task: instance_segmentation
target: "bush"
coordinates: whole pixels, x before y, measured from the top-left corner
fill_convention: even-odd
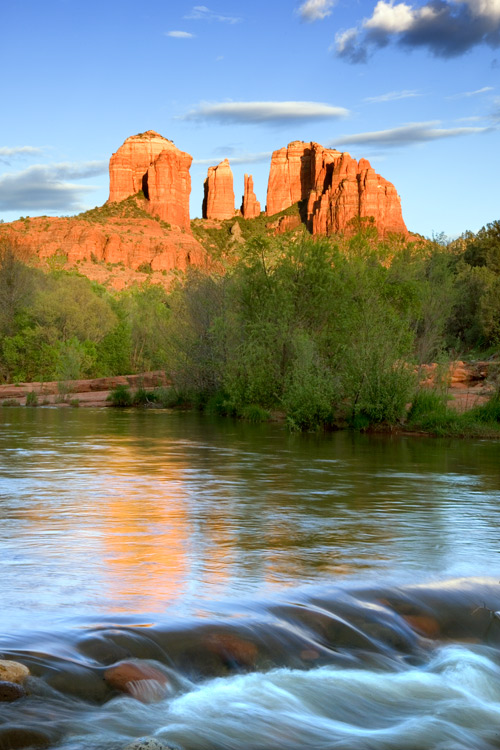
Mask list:
[[[267,421],[270,419],[270,412],[263,408],[258,405],[251,404],[242,408],[242,409],[239,415],[242,419],[253,423],[257,423]]]
[[[111,391],[106,400],[110,402],[113,407],[128,407],[132,405],[132,395],[129,386],[125,385],[118,385],[115,389]]]
[[[26,406],[31,406],[35,407],[38,406],[38,395],[33,391],[27,393],[26,400]]]
[[[6,407],[19,406],[20,402],[13,398],[9,398],[4,400],[3,399],[2,406]]]
[[[158,394],[154,391],[148,391],[141,387],[133,394],[132,399],[132,404],[135,406],[145,406],[153,404],[158,402],[159,398]]]

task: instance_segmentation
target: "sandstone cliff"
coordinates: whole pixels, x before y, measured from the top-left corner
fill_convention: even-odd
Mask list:
[[[402,215],[399,197],[393,185],[375,172],[366,159],[361,159],[359,163],[347,153],[325,148],[314,142],[307,143],[296,141],[286,147],[274,152],[272,156],[267,195],[267,214],[272,215],[300,201],[307,201],[306,222],[312,234],[328,235],[352,230],[353,220],[373,218],[374,224],[381,236],[393,232],[408,235]]]
[[[149,131],[128,138],[111,158],[109,166],[110,182],[109,202],[119,202],[143,190],[146,201],[145,208],[149,212],[165,221],[189,231],[190,227],[189,208],[189,198],[191,190],[191,183],[189,171],[192,160],[190,155],[178,149],[172,142],[153,131]]]
[[[242,199],[241,212],[242,216],[246,219],[256,218],[256,217],[260,216],[261,209],[260,204],[257,200],[253,187],[253,176],[246,174],[244,176],[244,194]]]
[[[210,219],[223,220],[233,218],[235,214],[235,198],[233,184],[233,176],[228,160],[226,159],[216,166],[209,167],[207,177],[204,184],[203,218]]]
[[[77,217],[67,218],[56,218],[40,217],[0,225],[0,242],[6,239],[23,259],[34,258],[49,266],[55,264],[70,268],[76,267],[89,278],[120,288],[134,282],[136,271],[152,273],[158,282],[165,283],[169,280],[160,272],[168,272],[176,269],[185,270],[189,265],[204,266],[208,260],[205,251],[192,234],[173,228],[169,229],[140,209],[131,216],[107,216],[108,205]],[[118,209],[124,204],[111,204]]]

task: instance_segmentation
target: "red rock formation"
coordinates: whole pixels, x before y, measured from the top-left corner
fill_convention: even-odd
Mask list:
[[[152,214],[179,227],[189,230],[189,198],[191,187],[189,171],[192,160],[190,155],[177,149],[174,144],[154,131],[147,132],[128,138],[111,158],[109,167],[110,179],[110,191],[109,202],[118,202],[142,190],[147,201],[145,208]]]
[[[242,199],[241,212],[242,216],[246,219],[255,218],[260,216],[260,204],[257,199],[253,189],[253,179],[251,175],[244,174],[244,194]]]
[[[193,158],[188,154],[179,150],[174,147],[174,149],[164,149],[148,168],[147,177],[148,181],[149,209],[152,214],[172,224],[190,230],[189,199],[191,188],[191,181],[189,170]]]
[[[203,218],[210,219],[224,220],[234,217],[235,213],[235,198],[233,186],[233,176],[228,160],[226,159],[216,166],[209,167],[207,176],[204,185]]]
[[[273,153],[269,178],[267,201],[267,214],[272,215],[292,205],[298,201],[307,199],[307,222],[313,234],[333,234],[352,230],[352,219],[373,217],[375,227],[381,235],[391,232],[407,234],[401,211],[400,200],[393,185],[375,172],[365,158],[358,163],[347,153],[325,148],[316,143],[305,143],[295,141],[287,147]]]
[[[268,185],[266,212],[268,216],[272,215],[307,197],[312,187],[311,176],[311,143],[307,144],[300,141],[294,141],[286,147],[274,152],[272,156]]]
[[[82,273],[98,281],[107,283],[110,277],[123,278],[122,287],[134,281],[127,269],[136,271],[142,267],[150,267],[152,271],[185,270],[189,265],[206,266],[206,252],[192,234],[174,228],[167,230],[154,218],[121,218],[110,216],[99,221],[81,217],[67,218],[52,218],[42,217],[30,219],[28,227],[24,221],[0,224],[0,241],[4,238],[10,242],[19,256],[27,259],[34,256],[43,261],[48,261],[53,257],[62,258],[68,268],[77,265]],[[106,268],[106,264],[116,264],[112,270]]]

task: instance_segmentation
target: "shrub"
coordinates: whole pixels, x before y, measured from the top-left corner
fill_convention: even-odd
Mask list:
[[[132,405],[132,395],[129,386],[121,384],[111,391],[106,400],[110,402],[113,407],[128,407]]]
[[[192,405],[192,400],[188,393],[173,387],[163,387],[156,389],[157,402],[164,408],[184,407],[188,407]]]
[[[256,404],[250,404],[242,408],[240,414],[241,418],[245,420],[253,423],[257,423],[267,421],[270,419],[270,412]]]
[[[155,403],[159,400],[158,394],[154,391],[148,391],[141,387],[133,394],[132,399],[132,404],[135,406],[144,406]]]
[[[38,396],[35,391],[31,391],[27,393],[26,400],[26,406],[31,406],[35,407],[38,406]]]
[[[9,398],[4,400],[3,399],[2,406],[6,407],[19,406],[20,402],[13,398]]]

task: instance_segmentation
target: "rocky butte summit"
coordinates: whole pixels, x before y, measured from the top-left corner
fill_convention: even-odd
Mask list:
[[[155,131],[150,130],[127,138],[111,157],[109,166],[110,182],[109,201],[103,206],[69,218],[28,218],[0,225],[0,239],[6,239],[25,256],[36,255],[43,261],[57,255],[69,268],[78,265],[81,272],[101,282],[122,286],[131,283],[130,272],[163,272],[208,264],[209,254],[192,232],[189,209],[191,187],[190,168],[193,158]],[[314,142],[295,141],[272,154],[267,192],[266,216],[270,218],[265,231],[277,233],[291,230],[304,223],[312,235],[332,235],[356,231],[358,219],[365,219],[375,226],[380,237],[394,232],[406,237],[408,233],[402,216],[400,199],[394,186],[374,171],[367,159],[356,161],[348,153],[326,148]],[[241,208],[236,209],[233,176],[229,161],[225,160],[209,169],[204,185],[203,220],[215,223],[240,217],[251,220],[261,216],[260,205],[254,193],[252,175],[245,175]],[[301,214],[275,216],[298,203]],[[113,267],[104,273],[102,264]],[[119,268],[129,269],[128,275]]]

